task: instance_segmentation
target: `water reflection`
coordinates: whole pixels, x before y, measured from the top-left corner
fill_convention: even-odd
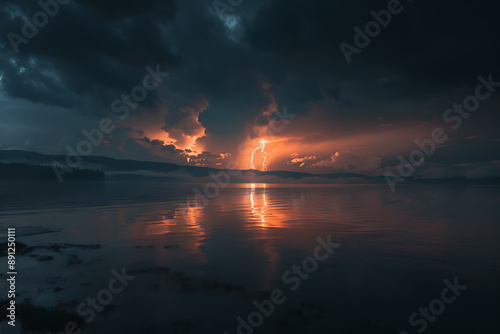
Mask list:
[[[251,214],[248,218],[248,222],[254,227],[256,226],[266,228],[270,227],[279,228],[286,227],[290,212],[289,208],[285,210],[286,202],[287,201],[286,197],[280,197],[280,193],[268,185],[264,184],[257,184],[254,183],[250,184],[241,185],[247,188],[243,206],[251,210]]]
[[[318,237],[330,236],[343,245],[338,253],[322,265],[300,288],[269,322],[294,319],[290,314],[299,314],[300,321],[294,322],[294,333],[369,332],[367,328],[359,328],[358,323],[366,323],[383,328],[399,329],[407,324],[408,315],[419,305],[435,298],[443,279],[457,277],[471,287],[454,307],[454,312],[461,314],[458,308],[479,305],[470,333],[480,323],[485,311],[489,317],[499,312],[491,296],[499,296],[500,258],[499,234],[500,192],[498,187],[402,187],[395,194],[379,186],[290,186],[253,183],[227,186],[205,208],[193,192],[193,185],[149,184],[124,184],[106,184],[105,188],[49,195],[42,187],[32,189],[33,201],[27,201],[22,192],[5,194],[0,204],[0,232],[11,226],[16,226],[20,241],[44,251],[33,254],[50,254],[55,259],[42,263],[28,256],[21,258],[25,273],[38,273],[20,285],[21,298],[32,298],[40,306],[53,307],[58,300],[83,300],[108,281],[109,268],[145,269],[170,268],[169,272],[159,270],[143,271],[123,295],[132,303],[118,304],[117,313],[122,319],[142,319],[117,325],[132,327],[116,329],[116,317],[101,317],[98,324],[111,329],[106,332],[141,333],[143,320],[155,326],[152,331],[159,332],[165,322],[165,313],[172,324],[179,318],[189,319],[201,331],[222,333],[233,325],[237,316],[248,313],[253,300],[263,299],[261,292],[283,287],[282,273],[311,255]],[[343,318],[334,325],[319,321],[296,305],[322,304],[327,311],[325,319]],[[69,253],[48,251],[44,245],[64,243],[72,244],[101,244],[100,250],[70,249]],[[62,276],[57,290],[53,278],[55,271]],[[392,314],[401,324],[390,324],[387,314]],[[244,296],[235,290],[236,286],[244,286]],[[446,321],[446,328],[453,328],[455,322]],[[372,312],[360,312],[359,304]],[[303,322],[317,327],[300,327]],[[462,312],[470,317],[470,308]],[[32,294],[38,288],[39,295]]]
[[[253,219],[260,221],[262,227],[266,226],[267,207],[266,192],[266,184],[263,184],[263,188],[260,188],[261,192],[256,194],[255,184],[250,184],[250,200],[252,212],[255,217]]]

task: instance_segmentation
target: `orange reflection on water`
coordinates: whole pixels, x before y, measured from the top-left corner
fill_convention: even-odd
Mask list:
[[[192,233],[198,230],[203,233],[203,229],[200,223],[203,213],[203,209],[199,204],[195,197],[188,197],[185,203],[169,210],[153,210],[145,217],[137,221],[145,223],[144,233],[147,235],[158,235],[174,233],[182,233],[187,232]]]
[[[287,216],[284,210],[280,210],[280,206],[275,204],[279,202],[268,197],[270,193],[267,190],[268,185],[264,184],[257,184],[253,183],[245,185],[249,190],[249,198],[252,215],[251,219],[257,221],[261,227],[285,227],[286,225]]]
[[[170,233],[174,230],[177,223],[175,218],[176,212],[171,210],[170,211],[154,212],[150,213],[150,216],[144,219],[141,223],[145,223],[144,231],[145,235],[159,235],[163,234]]]
[[[255,194],[255,184],[251,184],[250,189],[250,200],[251,204],[252,212],[256,218],[253,218],[260,220],[261,226],[265,227],[265,220],[267,213],[266,187],[265,183],[263,186],[263,192],[261,196],[259,198],[259,196]],[[260,198],[260,202],[259,204],[259,200]]]
[[[199,249],[207,235],[206,229],[202,224],[204,212],[197,200],[194,196],[189,196],[185,202],[179,206],[168,209],[151,210],[144,216],[138,219],[136,225],[135,238],[141,238],[148,241],[149,244],[154,244],[159,250],[163,248],[169,250],[182,244],[183,253],[194,257],[202,264],[207,262],[206,255]],[[169,202],[164,204],[172,206]]]

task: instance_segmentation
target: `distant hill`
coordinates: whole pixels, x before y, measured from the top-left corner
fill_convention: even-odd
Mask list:
[[[105,174],[107,180],[149,180],[171,182],[181,182],[194,183],[213,182],[211,175],[222,171],[214,168],[187,166],[181,166],[176,164],[159,162],[128,160],[122,160],[98,156],[86,156],[79,167],[80,171],[76,175],[83,175],[91,170],[97,170]],[[371,184],[386,184],[385,177],[381,176],[376,177],[352,173],[313,174],[287,171],[269,171],[263,172],[252,170],[241,170],[237,176],[230,177],[232,183],[260,182],[275,183],[327,183],[342,184],[346,183]],[[54,161],[65,165],[66,155],[45,155],[35,152],[15,150],[0,150],[0,162],[12,162],[33,165],[45,166],[43,176],[50,168],[50,173],[55,174],[51,165]],[[417,179],[407,178],[405,184],[496,184],[500,184],[500,179],[482,179],[472,180],[459,178],[453,179]],[[64,180],[71,179],[70,173],[64,173]]]
[[[159,162],[128,160],[121,160],[112,158],[97,156],[86,156],[80,167],[86,169],[102,170],[106,175],[107,179],[125,179],[129,180],[134,179],[163,179],[164,181],[185,182],[193,182],[197,181],[202,182],[211,175],[221,171],[215,168],[188,166],[181,166],[176,164]],[[262,172],[254,170],[241,170],[239,176],[232,178],[231,182],[259,182],[259,179],[268,179],[275,182],[290,180],[317,179],[318,183],[322,183],[328,180],[345,179],[352,179],[364,183],[381,183],[385,182],[384,178],[367,176],[353,173],[313,174],[285,171],[270,171]],[[52,169],[51,165],[55,161],[61,164],[65,164],[66,156],[62,155],[45,155],[35,152],[15,150],[0,150],[0,162],[15,162],[34,165],[43,165],[48,166]],[[67,173],[63,176],[66,180],[66,175],[71,175]]]
[[[0,162],[0,180],[27,180],[56,181],[58,180],[52,166],[33,165],[26,163],[18,163],[14,162],[4,163]],[[104,181],[105,179],[104,171],[88,169],[75,169],[70,173],[68,173],[66,180],[69,181]]]

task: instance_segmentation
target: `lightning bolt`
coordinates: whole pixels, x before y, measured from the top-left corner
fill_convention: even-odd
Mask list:
[[[272,156],[268,153],[264,151],[266,142],[265,140],[260,140],[259,142],[259,146],[254,149],[251,155],[249,166],[251,166],[252,169],[256,169],[254,165],[254,156],[256,151],[260,149],[260,153],[263,158],[262,167],[262,169],[260,170],[267,171],[268,169],[266,165],[267,156],[271,157]]]

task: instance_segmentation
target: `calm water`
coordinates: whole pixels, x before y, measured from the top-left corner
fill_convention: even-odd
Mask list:
[[[411,326],[408,321],[409,316],[440,296],[447,279],[468,287],[432,321],[428,321],[425,333],[494,333],[499,310],[500,282],[500,186],[400,186],[394,194],[385,186],[292,186],[255,184],[231,185],[203,207],[194,195],[193,186],[202,189],[203,185],[110,183],[85,187],[70,184],[55,189],[50,185],[3,185],[0,194],[0,232],[4,243],[7,227],[16,227],[18,240],[28,245],[41,247],[17,258],[17,302],[36,305],[41,308],[56,307],[73,312],[79,304],[108,286],[113,268],[119,271],[124,267],[135,277],[123,291],[114,295],[109,307],[84,328],[85,333],[237,333],[237,317],[247,318],[256,309],[252,301],[270,299],[269,291],[281,289],[286,298],[254,333],[399,333],[404,330],[415,334],[422,326]],[[320,238],[329,237],[341,246],[293,291],[281,276],[293,266],[312,256]],[[50,247],[55,243],[78,245],[100,244],[99,250],[65,245],[59,252]],[[4,321],[0,326],[5,333],[15,332]],[[5,274],[7,266],[3,256],[0,273]],[[51,260],[41,261],[42,256],[52,256]]]

